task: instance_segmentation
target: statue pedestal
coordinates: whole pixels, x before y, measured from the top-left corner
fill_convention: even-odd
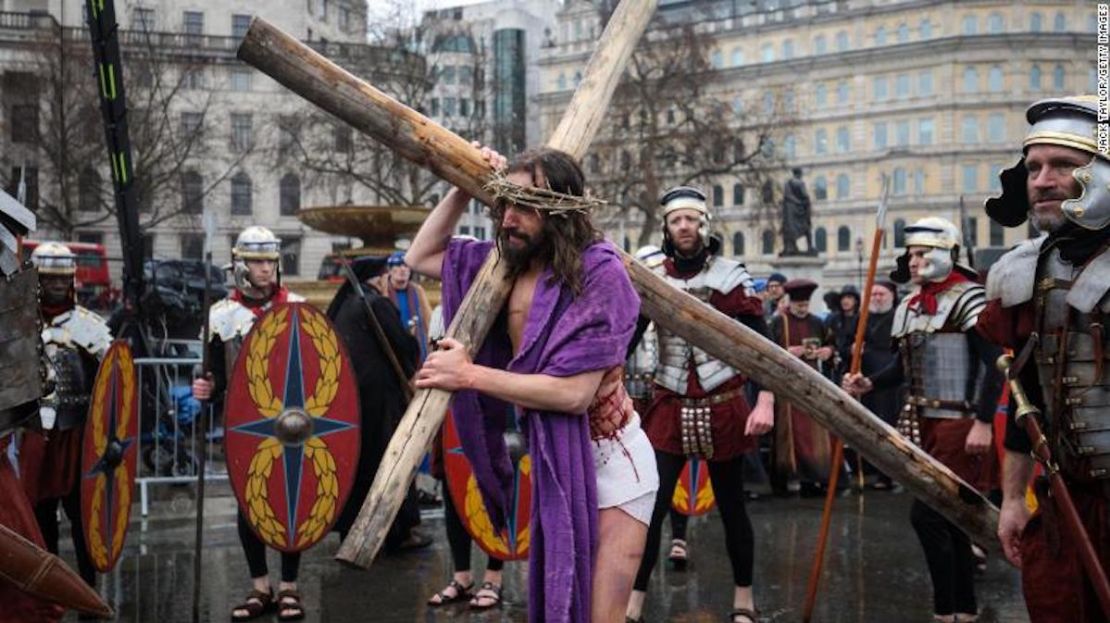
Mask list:
[[[837,288],[832,284],[826,284],[824,273],[828,260],[821,256],[814,256],[798,255],[796,256],[780,256],[770,261],[770,265],[775,272],[783,273],[788,279],[810,279],[819,284],[811,299],[811,313],[822,314],[827,310],[822,297],[826,291]]]

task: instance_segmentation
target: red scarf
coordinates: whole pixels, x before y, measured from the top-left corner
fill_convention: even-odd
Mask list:
[[[958,271],[954,269],[945,280],[938,282],[927,282],[923,284],[918,292],[911,296],[908,302],[909,308],[913,310],[920,309],[925,315],[935,315],[938,307],[936,295],[959,283],[970,281],[970,279]]]
[[[48,322],[54,318],[66,312],[70,311],[76,306],[72,299],[58,305],[49,305],[44,303],[40,305],[40,310],[44,319]]]
[[[279,286],[269,298],[263,299],[254,299],[246,296],[238,289],[234,289],[229,298],[241,304],[248,309],[258,318],[259,318],[273,306],[286,303],[288,299],[289,293],[288,289],[284,286]]]

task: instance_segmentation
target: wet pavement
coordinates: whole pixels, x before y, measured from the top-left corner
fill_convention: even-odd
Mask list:
[[[820,598],[813,620],[821,623],[931,622],[931,589],[922,553],[908,520],[910,495],[870,492],[838,499]],[[369,571],[348,570],[331,559],[340,542],[334,534],[303,556],[299,586],[306,599],[307,621],[526,621],[525,563],[511,563],[506,567],[504,608],[492,612],[471,613],[464,604],[437,609],[425,607],[425,600],[449,581],[451,569],[440,510],[427,511],[423,529],[437,538],[435,544],[421,551],[379,559]],[[114,572],[101,580],[101,591],[118,612],[118,620],[166,623],[190,620],[193,570],[193,512],[185,490],[179,489],[152,505],[152,516],[133,522],[125,550]],[[765,621],[800,621],[807,579],[820,518],[822,499],[764,499],[749,504],[756,536],[755,595]],[[645,621],[722,621],[731,604],[731,578],[719,517],[715,513],[690,521],[691,565],[684,573],[667,568],[664,553],[652,579],[645,614]],[[247,567],[237,540],[233,501],[220,497],[207,505],[202,600],[202,621],[227,621],[231,609],[249,590]],[[1016,571],[993,556],[977,584],[983,622],[1027,622]],[[475,571],[484,569],[484,555],[474,552]],[[63,554],[72,564],[72,552],[64,538]],[[270,553],[271,573],[277,573],[277,555]],[[664,528],[664,547],[669,549],[669,533]]]

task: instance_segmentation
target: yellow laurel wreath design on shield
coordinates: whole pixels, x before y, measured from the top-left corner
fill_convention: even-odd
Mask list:
[[[90,507],[88,538],[89,553],[95,565],[101,569],[107,566],[108,553],[107,547],[101,534],[101,519],[100,512],[103,506],[106,484],[106,474],[97,474]],[[105,398],[112,375],[106,373],[97,377],[93,391],[91,411],[89,415],[92,424],[93,446],[97,456],[103,456],[107,447],[107,437],[104,429],[105,419],[104,414]],[[118,351],[110,349],[101,365],[101,370],[109,371]]]
[[[467,481],[464,504],[464,513],[468,519],[475,539],[484,544],[487,550],[505,555],[509,554],[507,541],[494,531],[492,524],[478,488],[475,476],[471,474]],[[519,556],[527,551],[530,543],[530,524],[518,530],[516,537],[516,551],[512,553]],[[531,471],[531,464],[530,455],[526,455],[520,460],[519,469],[522,475],[527,476]]]
[[[105,495],[106,479],[106,474],[97,474],[90,509],[88,543],[91,556],[96,567],[102,569],[106,567],[108,556],[106,546],[102,538],[100,528],[100,513]]]
[[[286,545],[285,528],[269,503],[267,485],[275,461],[282,455],[283,447],[275,437],[260,442],[248,470],[248,480],[245,495],[248,508],[248,519],[265,539],[282,547]],[[275,396],[268,374],[268,360],[277,338],[288,327],[288,309],[283,309],[265,318],[255,331],[246,362],[249,393],[260,413],[266,417],[275,417],[283,410],[281,400]],[[308,516],[297,529],[299,545],[317,540],[335,517],[339,491],[336,462],[323,439],[312,437],[304,445],[305,458],[311,461],[318,481],[315,500]],[[342,363],[336,334],[330,330],[323,316],[302,306],[303,319],[301,327],[310,337],[319,359],[320,374],[312,395],[306,400],[305,411],[312,417],[322,417],[338,393],[339,379]]]

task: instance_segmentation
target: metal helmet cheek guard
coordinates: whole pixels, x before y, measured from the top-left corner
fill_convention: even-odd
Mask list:
[[[906,252],[897,258],[897,269],[890,274],[891,279],[898,283],[906,283],[910,281],[909,262],[909,247],[927,247],[931,249],[924,255],[925,264],[919,272],[919,276],[928,281],[937,282],[943,281],[956,269],[970,276],[975,274],[973,270],[958,263],[961,236],[958,228],[948,220],[938,217],[927,217],[917,221],[904,229]]]
[[[237,288],[248,295],[261,295],[256,286],[250,282],[247,260],[269,260],[275,262],[276,282],[280,286],[281,274],[280,270],[281,242],[268,228],[257,226],[252,226],[243,230],[238,236],[232,249],[232,270],[235,283]]]
[[[1091,161],[1086,165],[1075,169],[1072,173],[1080,188],[1080,197],[1064,201],[1061,206],[1062,213],[1069,222],[1087,230],[1100,230],[1110,225],[1110,164],[1107,155],[1100,152],[1097,145],[1098,103],[1094,95],[1041,100],[1033,104],[1028,110],[1026,115],[1031,127],[1024,141],[1026,151],[1031,145],[1053,145],[1091,154]],[[1026,185],[1028,174],[1024,156],[1016,165],[1000,173],[1002,195],[987,200],[985,207],[989,217],[1005,227],[1017,227],[1027,220],[1030,208]]]
[[[921,277],[929,281],[942,281],[950,275],[954,267],[955,263],[952,251],[939,248],[934,248],[924,256],[925,264],[919,273]]]

